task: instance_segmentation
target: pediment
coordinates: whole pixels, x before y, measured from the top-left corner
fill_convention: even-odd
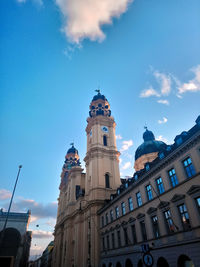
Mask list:
[[[198,185],[192,185],[188,191],[187,190],[187,194],[191,195],[200,191],[200,186]]]
[[[128,223],[126,221],[121,221],[123,222],[120,224],[125,225]]]
[[[172,197],[171,202],[176,202],[185,198],[185,195],[183,194],[176,194]]]
[[[161,209],[166,207],[169,206],[169,202],[165,201],[161,201],[157,208]]]
[[[157,208],[153,207],[150,207],[147,211],[147,212],[149,215],[152,214],[152,213],[157,211]]]
[[[128,221],[130,222],[134,222],[136,219],[132,217],[130,217]]]
[[[145,217],[145,214],[141,213],[140,212],[137,216],[137,219],[141,219],[141,218]]]

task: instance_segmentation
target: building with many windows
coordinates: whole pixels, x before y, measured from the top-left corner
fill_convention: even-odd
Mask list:
[[[184,131],[174,139],[174,144],[169,145],[155,139],[154,134],[146,128],[143,136],[144,142],[136,149],[134,166],[136,171],[131,179],[124,180],[120,179],[119,168],[119,153],[116,146],[115,127],[115,121],[111,115],[110,106],[106,98],[98,89],[98,94],[94,96],[90,105],[89,117],[87,121],[86,133],[87,137],[87,152],[84,160],[86,165],[86,174],[81,167],[78,151],[73,145],[67,152],[61,174],[60,193],[58,201],[58,212],[54,235],[55,235],[52,265],[54,267],[84,267],[89,266],[95,267],[146,266],[160,266],[165,267],[170,266],[187,267],[199,266],[200,258],[199,252],[200,248],[200,116],[196,119],[196,124],[188,132]]]
[[[105,267],[140,266],[177,267],[197,267],[200,263],[200,257],[199,253],[200,249],[200,116],[196,119],[196,124],[188,132],[184,131],[174,139],[174,144],[169,146],[162,143],[157,143],[152,132],[146,129],[143,137],[145,142],[136,150],[135,159],[136,171],[131,179],[123,181],[121,186],[117,190],[115,194],[111,194],[110,199],[97,213],[100,217],[101,255],[100,266]],[[105,225],[103,222],[106,214],[115,213],[114,219],[108,216]],[[149,263],[144,261],[145,255],[150,255]],[[144,247],[145,246],[149,247],[148,252],[145,254]],[[156,146],[158,150],[156,154]]]

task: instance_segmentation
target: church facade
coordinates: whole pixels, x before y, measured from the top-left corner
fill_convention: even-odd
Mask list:
[[[177,135],[172,145],[167,145],[163,142],[156,140],[152,132],[146,128],[143,137],[144,141],[137,149],[135,155],[135,172],[132,178],[125,180],[120,179],[119,166],[119,153],[116,146],[115,127],[115,122],[110,110],[110,105],[105,96],[99,92],[94,96],[90,105],[89,117],[87,121],[86,133],[87,137],[87,152],[85,157],[86,173],[82,170],[77,149],[73,145],[67,152],[61,174],[60,193],[58,201],[58,209],[57,220],[54,233],[55,237],[52,263],[52,267],[100,267],[159,266],[166,267],[170,266],[187,267],[199,266],[200,258],[199,253],[200,245],[200,116],[196,119],[196,124],[187,132]]]

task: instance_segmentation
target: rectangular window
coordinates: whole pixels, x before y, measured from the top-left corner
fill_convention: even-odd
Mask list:
[[[164,191],[164,186],[162,180],[162,178],[160,177],[156,179],[156,183],[158,191],[159,195],[160,194],[164,193],[165,189]]]
[[[168,175],[170,180],[171,186],[174,187],[178,184],[178,181],[175,170],[173,167],[172,170],[171,168],[168,172]]]
[[[119,216],[119,207],[117,205],[115,208],[116,219],[119,218],[120,214]]]
[[[105,249],[105,240],[103,236],[102,241],[102,247],[104,251]]]
[[[187,230],[191,228],[190,221],[189,222],[189,217],[186,206],[185,204],[182,204],[178,206],[179,213],[180,215],[184,230]]]
[[[102,227],[104,227],[104,216],[102,216],[101,219],[102,223]]]
[[[117,235],[118,243],[118,247],[121,247],[121,236],[120,231],[121,230],[117,231]]]
[[[106,213],[105,217],[106,215],[106,223],[107,225],[109,221],[108,217],[108,213]]]
[[[145,223],[146,222],[142,221],[140,223],[141,230],[143,241],[146,241],[147,239],[147,235],[146,230]]]
[[[129,210],[132,211],[133,209],[133,202],[132,197],[130,197],[128,198]]]
[[[136,229],[135,225],[131,225],[131,229],[132,233],[133,244],[137,243],[137,240]]]
[[[186,158],[183,162],[184,167],[187,177],[189,178],[195,175],[196,173],[194,167],[192,163],[192,161],[190,157]]]
[[[124,239],[125,245],[128,245],[128,237],[127,228],[122,229],[124,230]]]
[[[125,215],[126,212],[125,207],[125,203],[123,202],[121,203],[122,215]]]
[[[175,232],[175,227],[172,219],[170,210],[168,210],[164,212],[164,215],[167,228],[168,233],[172,233]]]
[[[146,187],[147,199],[149,200],[153,199],[153,193],[152,195],[151,185],[147,185]]]
[[[156,238],[158,238],[160,236],[158,222],[158,217],[155,215],[151,217],[153,229],[155,239]]]
[[[196,203],[199,213],[200,213],[200,197],[198,197],[195,199]]]
[[[111,223],[114,219],[113,212],[113,210],[110,210],[110,217]]]
[[[136,197],[138,206],[141,206],[142,204],[142,200],[140,192],[138,192],[137,194],[136,192]]]
[[[111,236],[112,238],[112,247],[114,250],[115,246],[115,241],[114,234],[113,232]]]
[[[109,251],[110,247],[109,235],[107,235],[107,248]]]
[[[107,136],[105,134],[103,137],[103,142],[104,146],[107,146]]]

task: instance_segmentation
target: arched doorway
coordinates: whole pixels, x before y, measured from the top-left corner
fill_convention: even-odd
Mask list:
[[[143,267],[143,263],[141,259],[138,261],[137,267]]]
[[[178,261],[177,266],[180,267],[195,267],[195,266],[192,260],[186,255],[180,255],[178,259]]]
[[[165,258],[161,257],[160,257],[157,262],[157,267],[169,267],[169,265]]]
[[[122,266],[120,262],[117,262],[116,267],[122,267]]]
[[[133,265],[130,259],[127,259],[125,265],[125,267],[133,267]]]

